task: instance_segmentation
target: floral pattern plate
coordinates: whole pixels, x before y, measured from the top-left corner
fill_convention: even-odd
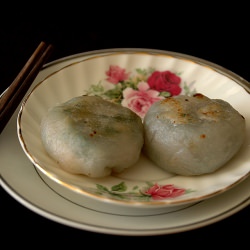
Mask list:
[[[249,176],[250,168],[250,161],[249,157],[250,149],[250,110],[244,105],[250,101],[249,94],[244,87],[245,81],[231,72],[219,66],[201,59],[190,56],[172,52],[147,51],[130,49],[98,54],[94,56],[68,65],[52,73],[36,85],[22,103],[17,120],[19,141],[26,155],[41,174],[46,182],[50,183],[62,196],[69,197],[77,203],[91,199],[91,204],[104,207],[109,211],[110,206],[124,209],[124,213],[131,214],[144,211],[149,214],[161,209],[180,206],[185,206],[220,194],[236,185]],[[170,174],[154,165],[143,153],[136,165],[119,174],[99,179],[95,179],[80,175],[73,175],[59,168],[55,161],[48,156],[42,144],[40,136],[40,123],[48,108],[82,94],[97,95],[129,108],[143,118],[149,107],[156,101],[170,96],[182,94],[191,95],[198,92],[202,93],[211,98],[219,98],[228,101],[245,117],[247,124],[247,137],[244,145],[234,158],[219,170],[211,174],[193,177],[189,177]]]

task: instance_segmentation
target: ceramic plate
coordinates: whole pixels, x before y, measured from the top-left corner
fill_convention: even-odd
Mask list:
[[[197,228],[219,221],[239,211],[250,204],[250,176],[234,187],[208,199],[201,200],[193,204],[189,204],[183,208],[152,215],[126,215],[109,213],[102,211],[102,207],[91,208],[96,201],[92,198],[82,196],[83,199],[89,198],[88,203],[81,205],[75,203],[70,197],[76,193],[68,189],[67,197],[62,196],[55,188],[60,189],[67,189],[62,185],[56,185],[54,181],[45,174],[41,175],[38,168],[33,166],[32,162],[27,158],[20,146],[19,141],[16,135],[17,125],[16,127],[17,110],[6,127],[1,134],[0,147],[1,177],[1,185],[10,195],[27,208],[49,219],[72,227],[95,232],[122,235],[156,235],[180,232]],[[122,50],[109,50],[97,51],[75,55],[48,64],[39,74],[32,86],[34,87],[45,78],[49,76],[55,71],[60,69],[66,65],[77,62],[101,53],[106,54],[111,54]],[[243,87],[249,90],[248,83],[232,73],[222,69],[218,66],[211,64],[210,66],[215,68],[235,81],[235,85],[241,85],[243,82]],[[170,52],[140,50],[147,53],[172,53]],[[203,60],[190,57],[189,59],[195,60],[202,64]],[[174,56],[183,57],[175,53]],[[112,202],[110,206],[115,207]]]
[[[53,180],[59,193],[64,196],[69,192],[73,192],[74,202],[82,204],[82,196],[89,200],[90,199],[105,207],[105,211],[114,213],[114,206],[119,207],[119,213],[129,214],[152,214],[161,212],[172,206],[186,205],[206,199],[222,193],[238,184],[250,174],[250,161],[249,157],[250,149],[250,110],[246,105],[250,100],[250,96],[245,87],[245,82],[240,78],[235,76],[228,71],[207,62],[188,56],[175,53],[148,51],[132,51],[121,51],[105,54],[101,53],[91,57],[67,65],[53,72],[35,86],[29,95],[25,98],[18,115],[18,137],[25,153],[34,165],[47,181]],[[154,96],[154,100],[173,95],[184,94],[202,93],[211,98],[219,98],[228,102],[245,117],[247,125],[247,131],[245,143],[237,155],[220,169],[213,173],[199,176],[191,177],[170,174],[156,166],[142,154],[137,164],[120,174],[99,179],[95,179],[80,175],[71,174],[62,170],[52,158],[46,152],[42,144],[40,133],[40,122],[50,107],[68,100],[76,96],[85,94],[92,95],[99,95],[109,100],[116,101],[122,105],[130,108],[143,118],[147,109],[136,109],[125,96],[126,91],[133,91],[150,90],[149,79],[154,72],[166,73],[171,74],[172,80],[171,87],[157,92]],[[148,95],[147,107],[152,100],[152,96]]]

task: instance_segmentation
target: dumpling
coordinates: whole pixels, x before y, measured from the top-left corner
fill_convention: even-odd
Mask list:
[[[113,173],[119,173],[128,168],[133,166],[139,159],[144,140],[143,133],[143,126],[141,118],[129,109],[96,96],[87,96],[84,95],[75,97],[65,102],[55,106],[49,109],[47,115],[42,119],[41,126],[41,136],[42,142],[48,154],[57,161],[60,167],[66,171],[75,174],[83,174],[90,177],[96,178],[105,177]]]
[[[221,167],[233,157],[238,152],[244,141],[246,130],[245,118],[227,102],[220,99],[211,99],[199,93],[192,96],[179,95],[160,100],[152,105],[144,118],[144,137],[145,143],[143,149],[145,153],[155,164],[171,173],[187,176],[199,175],[213,172]]]

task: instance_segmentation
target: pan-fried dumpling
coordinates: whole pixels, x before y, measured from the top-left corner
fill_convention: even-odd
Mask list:
[[[144,141],[143,134],[143,127],[141,118],[129,109],[96,96],[87,96],[83,95],[71,99],[65,102],[50,108],[47,114],[43,119],[41,123],[41,138],[45,148],[49,155],[58,162],[59,166],[66,171],[75,174],[83,174],[90,177],[96,178],[105,177],[111,174],[112,172],[119,173],[135,164],[139,158]]]
[[[155,164],[171,173],[188,176],[211,173],[221,167],[233,157],[238,152],[244,141],[246,125],[244,117],[228,103],[220,99],[211,99],[201,94],[196,94],[190,97],[183,95],[175,96],[164,99],[157,102],[152,105],[144,118],[144,136],[145,144],[143,150],[145,153]]]

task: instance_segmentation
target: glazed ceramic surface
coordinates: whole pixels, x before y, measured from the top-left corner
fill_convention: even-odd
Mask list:
[[[129,53],[126,49],[99,51],[77,55],[49,64],[41,71],[33,85],[34,89],[27,95],[19,114],[16,125],[17,111],[1,136],[1,185],[15,198],[24,205],[36,212],[48,218],[67,225],[92,231],[124,235],[151,235],[178,232],[206,225],[224,218],[238,211],[249,204],[249,160],[247,156],[249,152],[249,113],[245,105],[249,100],[249,87],[247,82],[234,74],[221,67],[197,58],[170,52],[146,50],[129,50]],[[199,87],[199,77],[186,76],[179,86],[184,86],[184,81],[188,84],[188,90],[202,92],[212,98],[221,98],[228,101],[246,117],[247,125],[247,134],[246,143],[237,156],[219,171],[211,175],[195,178],[176,176],[164,173],[155,166],[143,155],[135,168],[118,176],[114,176],[100,180],[94,180],[81,176],[73,176],[60,170],[46,154],[37,135],[39,130],[39,121],[49,106],[66,99],[76,94],[86,93],[97,83],[106,85],[106,72],[111,64],[107,63],[107,69],[101,70],[100,76],[92,81],[82,81],[83,75],[75,79],[83,85],[80,92],[73,92],[65,98],[61,91],[55,94],[59,84],[65,87],[67,83],[63,81],[53,81],[53,77],[58,77],[62,80],[60,75],[65,73],[67,69],[77,67],[91,59],[110,57],[117,58],[123,57],[132,54],[137,58],[142,56],[145,58],[153,56],[178,61],[177,65],[186,63],[185,69],[192,67],[201,67],[204,72],[209,71],[211,76],[205,79],[217,79],[206,84],[204,79]],[[152,194],[144,197],[139,190],[153,188],[156,184],[160,189],[169,187],[169,190],[181,190],[181,195],[175,197],[165,196],[158,200]],[[113,64],[132,72],[136,68],[148,68],[148,64],[144,65],[141,61],[129,68],[121,63],[120,59]],[[177,74],[176,68],[166,63],[166,67],[161,66],[160,70],[164,71],[166,69]],[[48,98],[43,99],[39,96],[44,90]],[[70,81],[74,90],[74,81]],[[17,128],[18,138],[15,133]],[[32,103],[37,105],[30,107]],[[48,82],[53,86],[48,86]],[[142,167],[144,171],[141,175]]]
[[[156,54],[149,52],[117,52],[106,55],[101,54],[75,63],[70,64],[51,74],[35,86],[31,92],[24,101],[18,116],[18,137],[25,153],[38,170],[57,183],[80,195],[111,204],[131,208],[152,208],[152,214],[155,208],[191,203],[206,199],[230,189],[249,175],[250,165],[249,153],[250,133],[249,125],[250,121],[250,113],[245,103],[250,101],[249,93],[233,79],[209,65],[202,64],[195,60],[173,54]],[[198,176],[190,177],[171,174],[161,169],[154,164],[142,153],[140,159],[135,165],[120,174],[98,179],[85,176],[71,174],[61,169],[56,162],[48,155],[43,146],[41,139],[40,128],[41,120],[45,115],[49,108],[80,95],[99,95],[107,99],[118,103],[131,109],[143,118],[149,107],[157,100],[165,98],[169,96],[182,94],[191,95],[195,93],[202,93],[211,98],[219,98],[227,101],[245,117],[247,124],[247,137],[244,145],[238,154],[220,169],[214,173]],[[170,80],[163,83],[158,81],[163,73],[165,78]]]

